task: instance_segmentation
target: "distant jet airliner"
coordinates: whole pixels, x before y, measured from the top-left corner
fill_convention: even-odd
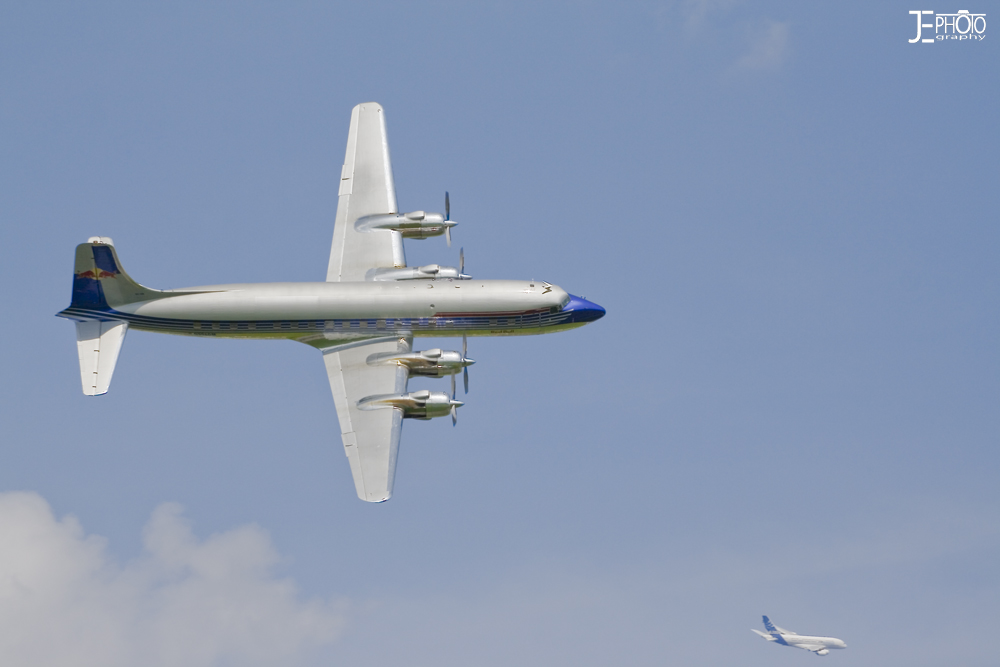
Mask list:
[[[820,655],[827,655],[830,649],[841,649],[846,648],[846,644],[840,639],[828,637],[799,635],[792,631],[773,625],[766,615],[762,617],[767,633],[752,629],[753,632],[771,642],[776,642],[782,645],[808,650]]]
[[[356,489],[360,499],[377,503],[391,498],[402,420],[456,416],[455,375],[460,372],[469,391],[465,336],[503,336],[541,334],[572,329],[603,317],[605,309],[545,281],[475,280],[464,274],[464,252],[457,268],[434,265],[406,267],[403,238],[420,239],[451,234],[450,203],[446,192],[445,213],[398,212],[383,110],[377,103],[364,103],[353,108],[339,188],[339,198],[326,282],[230,284],[159,291],[138,284],[125,273],[109,237],[93,237],[77,247],[71,305],[57,315],[75,320],[84,395],[106,394],[127,329],[210,337],[291,339],[313,346],[322,352]],[[414,337],[458,337],[463,337],[463,351],[412,350]],[[410,375],[451,379],[451,392],[406,391]]]

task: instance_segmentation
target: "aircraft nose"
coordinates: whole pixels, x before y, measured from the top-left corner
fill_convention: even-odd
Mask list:
[[[570,295],[570,301],[563,310],[573,313],[570,321],[575,322],[588,322],[595,321],[601,318],[606,314],[606,310],[597,304],[580,297]]]

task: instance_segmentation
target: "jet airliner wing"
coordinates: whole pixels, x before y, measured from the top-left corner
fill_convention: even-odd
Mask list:
[[[375,268],[401,268],[405,266],[402,238],[399,232],[388,230],[357,231],[354,224],[359,218],[370,215],[396,213],[397,207],[383,108],[375,103],[364,103],[353,108],[345,157],[340,180],[338,205],[327,278],[328,282],[364,281],[368,271]]]
[[[397,364],[373,365],[367,361],[372,354],[410,352],[411,340],[390,337],[329,347],[322,350],[340,425],[344,447],[359,498],[371,502],[383,502],[391,497],[403,415],[401,408],[381,407],[374,409],[362,409],[358,404],[362,399],[376,395],[401,394],[405,392],[408,378],[407,366]]]
[[[813,652],[820,651],[828,647],[822,644],[811,644],[797,643],[796,646],[807,650]]]

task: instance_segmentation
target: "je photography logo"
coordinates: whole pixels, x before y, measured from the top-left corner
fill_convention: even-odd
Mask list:
[[[908,12],[912,15],[916,15],[917,28],[916,37],[909,39],[909,43],[932,43],[936,41],[955,40],[964,40],[981,41],[985,38],[986,22],[986,14],[973,14],[966,10],[962,10],[952,14],[935,13],[934,11],[920,10]],[[934,17],[934,23],[924,23],[922,18],[929,15]],[[934,28],[934,33],[931,37],[929,31],[925,34],[923,30]]]

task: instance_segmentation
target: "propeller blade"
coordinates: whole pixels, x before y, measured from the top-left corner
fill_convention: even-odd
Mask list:
[[[453,426],[457,425],[457,406],[453,405],[451,409],[451,415]]]
[[[464,274],[464,247],[460,248],[460,259],[459,274]]]
[[[451,376],[450,374],[451,382],[451,389],[452,399],[454,400],[456,393],[456,385],[455,376],[453,373]]]
[[[469,379],[468,366],[463,367],[463,372],[464,388],[465,394],[468,394],[469,386]],[[464,363],[467,357],[467,334],[463,334],[462,359]]]
[[[445,233],[447,245],[450,249],[451,245],[451,234],[450,227],[446,227]]]
[[[449,194],[446,190],[445,203],[445,220],[450,222],[450,199]]]

